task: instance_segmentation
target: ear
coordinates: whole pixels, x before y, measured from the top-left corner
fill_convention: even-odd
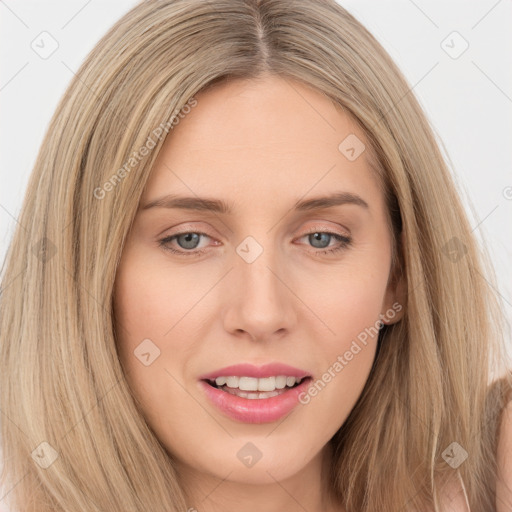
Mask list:
[[[380,317],[382,322],[387,325],[393,324],[402,319],[405,313],[407,297],[407,286],[405,272],[403,265],[404,260],[401,248],[405,247],[405,236],[403,230],[400,237],[400,247],[396,249],[399,251],[395,268],[391,269],[382,309]]]

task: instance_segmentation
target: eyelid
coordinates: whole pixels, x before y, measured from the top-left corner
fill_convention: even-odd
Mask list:
[[[345,231],[340,233],[338,230],[329,228],[322,224],[313,224],[313,225],[301,231],[302,234],[297,237],[302,238],[303,236],[311,234],[315,232],[320,232],[333,234],[337,234],[341,236],[351,237],[350,229],[344,228]],[[156,238],[175,236],[177,236],[191,232],[203,235],[213,239],[217,238],[208,232],[208,230],[203,230],[195,227],[189,223],[185,223],[177,232],[172,232],[166,235],[161,234]]]
[[[344,232],[339,232],[339,229],[327,227],[323,224],[314,224],[308,227],[307,229],[303,231],[304,235],[310,234],[316,232],[336,233],[340,235],[349,237],[351,234],[349,229],[343,227]]]
[[[331,248],[319,249],[311,252],[326,256],[340,251],[348,247],[352,244],[352,238],[351,234],[342,234],[334,230],[317,225],[311,227],[293,240],[299,240],[316,233],[323,233],[337,240],[337,244]],[[195,230],[189,225],[188,230],[185,225],[180,231],[170,234],[158,239],[159,246],[165,250],[178,255],[191,257],[200,255],[208,252],[208,247],[191,251],[177,249],[173,249],[166,245],[180,236],[192,233],[208,238],[214,241],[214,245],[218,245],[218,240],[206,232]]]

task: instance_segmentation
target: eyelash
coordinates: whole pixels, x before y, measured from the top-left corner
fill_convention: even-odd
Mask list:
[[[208,234],[198,231],[185,231],[164,238],[159,240],[159,246],[163,249],[177,255],[188,257],[198,256],[205,253],[206,249],[202,249],[193,251],[183,251],[174,249],[166,245],[179,236],[187,234],[197,234],[211,238]],[[301,238],[318,233],[330,235],[339,241],[339,245],[333,248],[313,251],[316,255],[325,255],[337,253],[349,247],[352,242],[352,238],[328,231],[322,231],[316,230],[305,234],[300,237]]]

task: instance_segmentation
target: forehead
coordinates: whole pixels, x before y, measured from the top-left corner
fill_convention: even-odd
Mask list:
[[[374,204],[382,200],[376,177],[368,163],[368,147],[364,133],[356,122],[322,93],[296,81],[273,77],[255,80],[237,80],[219,84],[196,95],[197,105],[169,132],[154,166],[144,195],[146,199],[167,193],[185,193],[189,195],[229,197],[230,201],[277,202],[279,198],[311,196],[341,190],[364,195]],[[354,151],[346,153],[353,147]]]

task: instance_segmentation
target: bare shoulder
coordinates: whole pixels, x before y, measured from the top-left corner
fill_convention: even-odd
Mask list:
[[[466,490],[458,471],[453,473],[452,478],[448,480],[441,490],[441,494],[442,512],[471,512],[469,506]]]
[[[512,509],[512,401],[509,401],[503,410],[500,426],[497,451],[498,478],[496,488],[496,512],[510,512]]]
[[[497,456],[498,476],[496,486],[496,512],[512,512],[512,391],[508,396],[507,405],[503,408],[499,425],[497,449]],[[441,491],[442,508],[443,512],[472,512],[469,507],[466,490],[459,473],[457,471],[446,483],[444,487]]]

